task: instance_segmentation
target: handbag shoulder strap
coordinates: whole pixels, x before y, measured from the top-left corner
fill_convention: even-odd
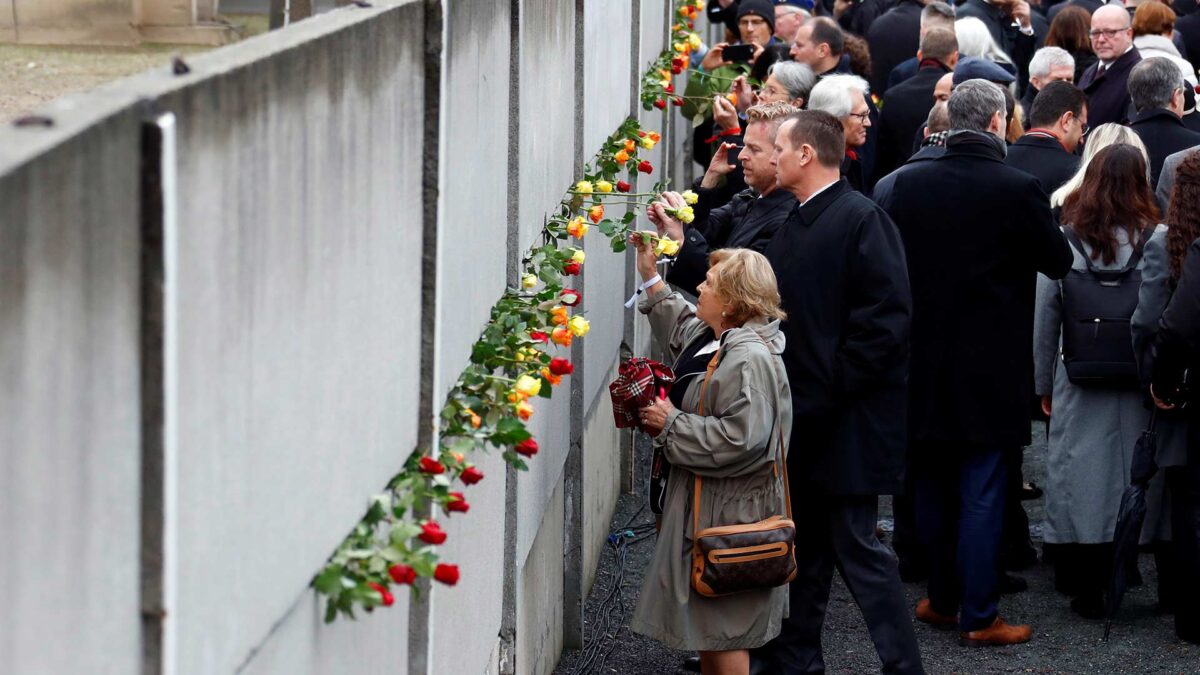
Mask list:
[[[776,456],[773,466],[774,472],[782,472],[785,491],[785,509],[788,520],[792,519],[789,478],[786,463],[785,444],[777,408],[775,426],[779,437]],[[696,535],[700,530],[699,523],[700,505],[703,479],[700,475],[694,473],[693,526],[693,554],[698,555],[698,545]],[[701,386],[697,408],[697,414],[703,415],[704,395],[713,374],[719,364],[720,348],[708,364],[704,381]],[[766,344],[759,336],[759,340]]]

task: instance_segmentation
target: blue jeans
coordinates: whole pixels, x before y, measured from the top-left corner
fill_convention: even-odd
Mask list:
[[[1002,449],[940,443],[920,445],[915,454],[917,526],[919,535],[930,556],[928,592],[933,609],[945,615],[959,614],[960,631],[973,631],[988,627],[998,615],[999,586],[998,557],[1004,522],[1007,467]]]

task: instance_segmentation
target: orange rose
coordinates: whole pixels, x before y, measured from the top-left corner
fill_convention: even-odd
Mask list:
[[[564,326],[559,326],[553,330],[551,339],[556,344],[564,347],[568,347],[571,345],[573,337],[572,333]]]
[[[599,223],[604,216],[604,209],[603,205],[595,205],[588,210],[588,214],[593,223]]]
[[[543,367],[540,373],[545,380],[553,386],[556,386],[561,383],[562,376],[554,374],[548,367]]]
[[[626,152],[631,153],[635,151],[636,145],[634,141],[627,138],[624,142],[624,148]]]
[[[622,165],[626,163],[630,158],[629,153],[623,149],[614,154],[614,159],[617,163]]]
[[[553,324],[561,326],[567,324],[569,320],[568,311],[564,306],[555,306],[550,311]]]

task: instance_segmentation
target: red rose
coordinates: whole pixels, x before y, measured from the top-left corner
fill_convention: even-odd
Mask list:
[[[395,583],[400,584],[405,584],[412,585],[417,577],[415,569],[410,566],[399,564],[393,564],[388,571],[390,576]]]
[[[382,596],[382,605],[386,607],[392,606],[394,603],[394,597],[383,585],[373,582],[369,582],[368,585]]]
[[[567,359],[559,357],[554,357],[549,364],[549,368],[552,373],[559,376],[572,374],[574,369],[573,364]]]
[[[531,331],[529,335],[530,339],[536,342],[547,343],[549,340],[549,336],[547,333],[540,331]]]
[[[658,99],[654,101],[653,106],[661,110],[665,109],[667,103],[662,99]]]
[[[631,184],[627,182],[622,180],[623,181],[618,181],[616,186],[618,191],[624,193],[629,192],[632,188]]]
[[[638,136],[640,137],[644,137],[647,135],[645,131],[641,130],[640,129],[637,133]]]
[[[664,87],[664,91],[667,93],[674,93],[675,89],[672,82],[672,84],[669,84]]]
[[[468,512],[470,507],[468,503],[461,492],[450,492],[449,495],[450,499],[446,505],[447,510],[451,512],[460,512],[464,513]]]
[[[575,261],[571,260],[566,263],[563,270],[565,274],[570,275],[578,275],[582,270],[581,264]]]
[[[681,107],[683,105],[683,101],[681,97],[675,96],[677,97],[672,98],[672,104],[677,107]]]
[[[460,577],[459,569],[457,565],[449,564],[438,564],[435,569],[434,578],[438,581],[447,585],[452,586],[458,582]]]
[[[515,447],[516,452],[527,457],[531,457],[537,454],[539,448],[537,442],[531,438],[518,443]]]
[[[580,292],[569,288],[565,288],[560,293],[560,300],[562,304],[569,307],[573,307],[578,305],[582,298]]]
[[[425,456],[420,459],[420,471],[427,474],[433,475],[445,473],[445,466],[439,461],[429,456]]]
[[[469,466],[461,473],[460,478],[465,485],[472,485],[479,482],[484,478],[484,474],[479,469],[474,466]]]
[[[418,538],[425,543],[435,545],[439,545],[445,542],[447,535],[435,521],[428,521],[422,525],[422,531]]]
[[[651,163],[647,160],[642,160],[637,166],[637,170],[643,173],[649,174],[653,172],[653,167]]]

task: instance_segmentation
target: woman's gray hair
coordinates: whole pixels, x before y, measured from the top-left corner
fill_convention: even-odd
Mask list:
[[[1030,61],[1028,66],[1029,76],[1041,79],[1047,78],[1054,67],[1075,68],[1075,61],[1069,52],[1059,47],[1047,46],[1037,50]]]
[[[825,76],[813,87],[806,107],[810,110],[820,110],[828,113],[839,119],[847,118],[853,111],[853,100],[850,95],[851,91],[857,91],[866,96],[869,86],[865,79],[854,75],[841,74]]]
[[[807,102],[811,92],[817,81],[816,76],[808,65],[792,61],[780,61],[771,65],[768,69],[768,76],[773,76],[787,91],[789,100],[802,99]]]
[[[1116,144],[1126,144],[1136,147],[1141,153],[1146,163],[1149,178],[1149,168],[1150,164],[1146,147],[1137,133],[1122,125],[1111,123],[1107,123],[1096,127],[1088,134],[1079,166],[1075,174],[1065,183],[1050,195],[1050,203],[1052,207],[1061,207],[1069,195],[1079,189],[1091,160],[1103,148]]]
[[[998,63],[1014,64],[1012,60],[1002,48],[996,42],[987,26],[977,17],[965,17],[955,21],[955,31],[959,47],[960,57],[970,56],[982,58]]]
[[[968,130],[987,133],[993,117],[997,112],[1006,117],[1006,99],[1000,86],[986,80],[975,78],[961,83],[954,88],[948,102],[948,112],[952,130]]]

